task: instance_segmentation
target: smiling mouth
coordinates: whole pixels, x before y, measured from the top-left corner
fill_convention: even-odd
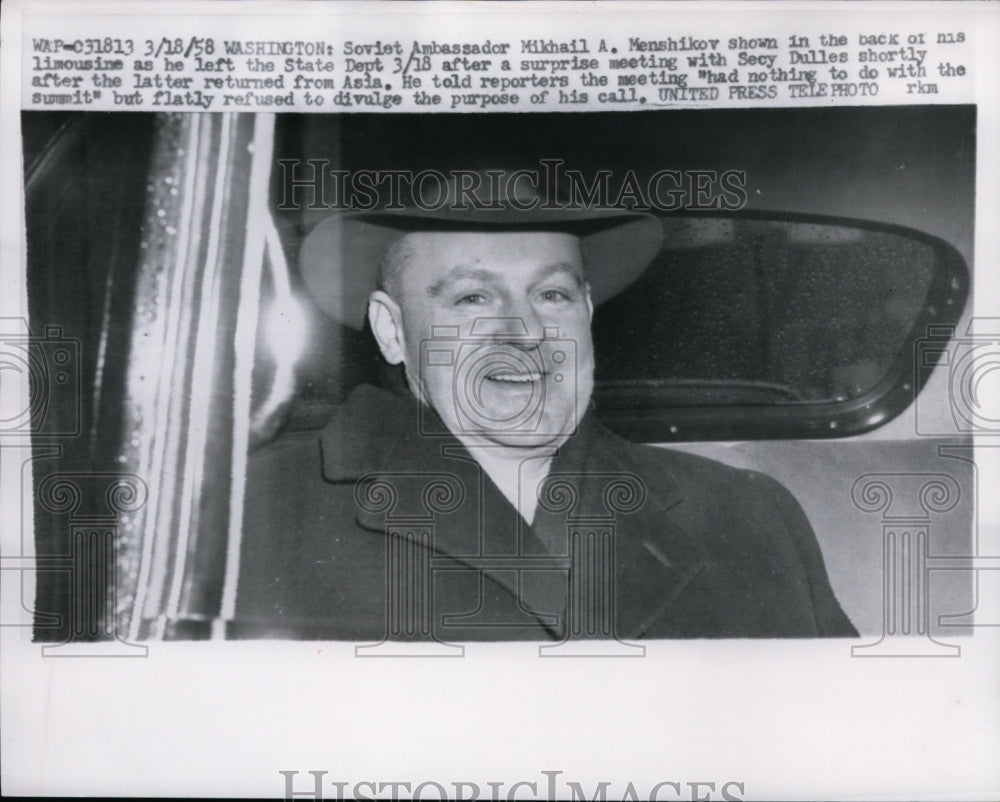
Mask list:
[[[522,384],[537,382],[542,379],[543,374],[539,372],[527,372],[527,373],[503,371],[500,371],[487,375],[486,378],[491,381]]]

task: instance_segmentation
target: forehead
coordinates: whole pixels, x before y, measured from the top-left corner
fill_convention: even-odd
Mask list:
[[[468,268],[495,273],[500,276],[528,279],[538,272],[560,266],[582,277],[582,259],[579,240],[575,235],[564,232],[536,231],[505,231],[495,232],[473,231],[412,232],[404,238],[408,255],[403,273],[404,282],[433,282],[457,269]]]

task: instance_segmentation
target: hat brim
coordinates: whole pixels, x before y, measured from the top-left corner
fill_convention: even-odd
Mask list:
[[[651,215],[623,210],[585,210],[536,208],[529,211],[477,209],[449,210],[445,218],[439,210],[408,209],[334,214],[318,223],[304,240],[299,255],[300,272],[310,295],[318,306],[335,320],[356,330],[363,329],[369,295],[375,290],[380,262],[393,243],[409,232],[430,230],[483,231],[523,230],[560,231],[572,233],[579,237],[583,254],[585,275],[590,286],[593,303],[599,304],[618,294],[639,277],[660,250],[663,237],[661,222]]]

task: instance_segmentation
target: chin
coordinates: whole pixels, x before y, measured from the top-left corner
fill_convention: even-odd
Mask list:
[[[570,421],[563,425],[544,425],[548,422],[543,422],[538,426],[520,431],[486,431],[480,435],[494,443],[513,448],[536,449],[546,447],[552,448],[559,447],[576,431],[576,427]]]

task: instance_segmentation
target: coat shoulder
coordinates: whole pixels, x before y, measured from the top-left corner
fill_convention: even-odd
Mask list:
[[[259,533],[263,537],[269,537],[279,522],[292,520],[302,524],[318,512],[321,499],[330,500],[329,484],[324,480],[322,472],[322,456],[318,431],[285,433],[274,441],[251,454],[247,464],[245,502],[245,527],[252,533]],[[334,497],[339,499],[340,493],[333,493]]]
[[[291,483],[301,484],[320,474],[321,465],[320,432],[314,431],[284,433],[270,443],[255,451],[249,456],[247,464],[247,484],[249,488],[261,488],[278,486]]]
[[[607,434],[616,441],[616,447],[627,465],[647,483],[676,488],[684,497],[729,497],[743,489],[782,487],[777,481],[759,472],[731,466],[714,459],[668,447],[632,443],[610,433]]]

